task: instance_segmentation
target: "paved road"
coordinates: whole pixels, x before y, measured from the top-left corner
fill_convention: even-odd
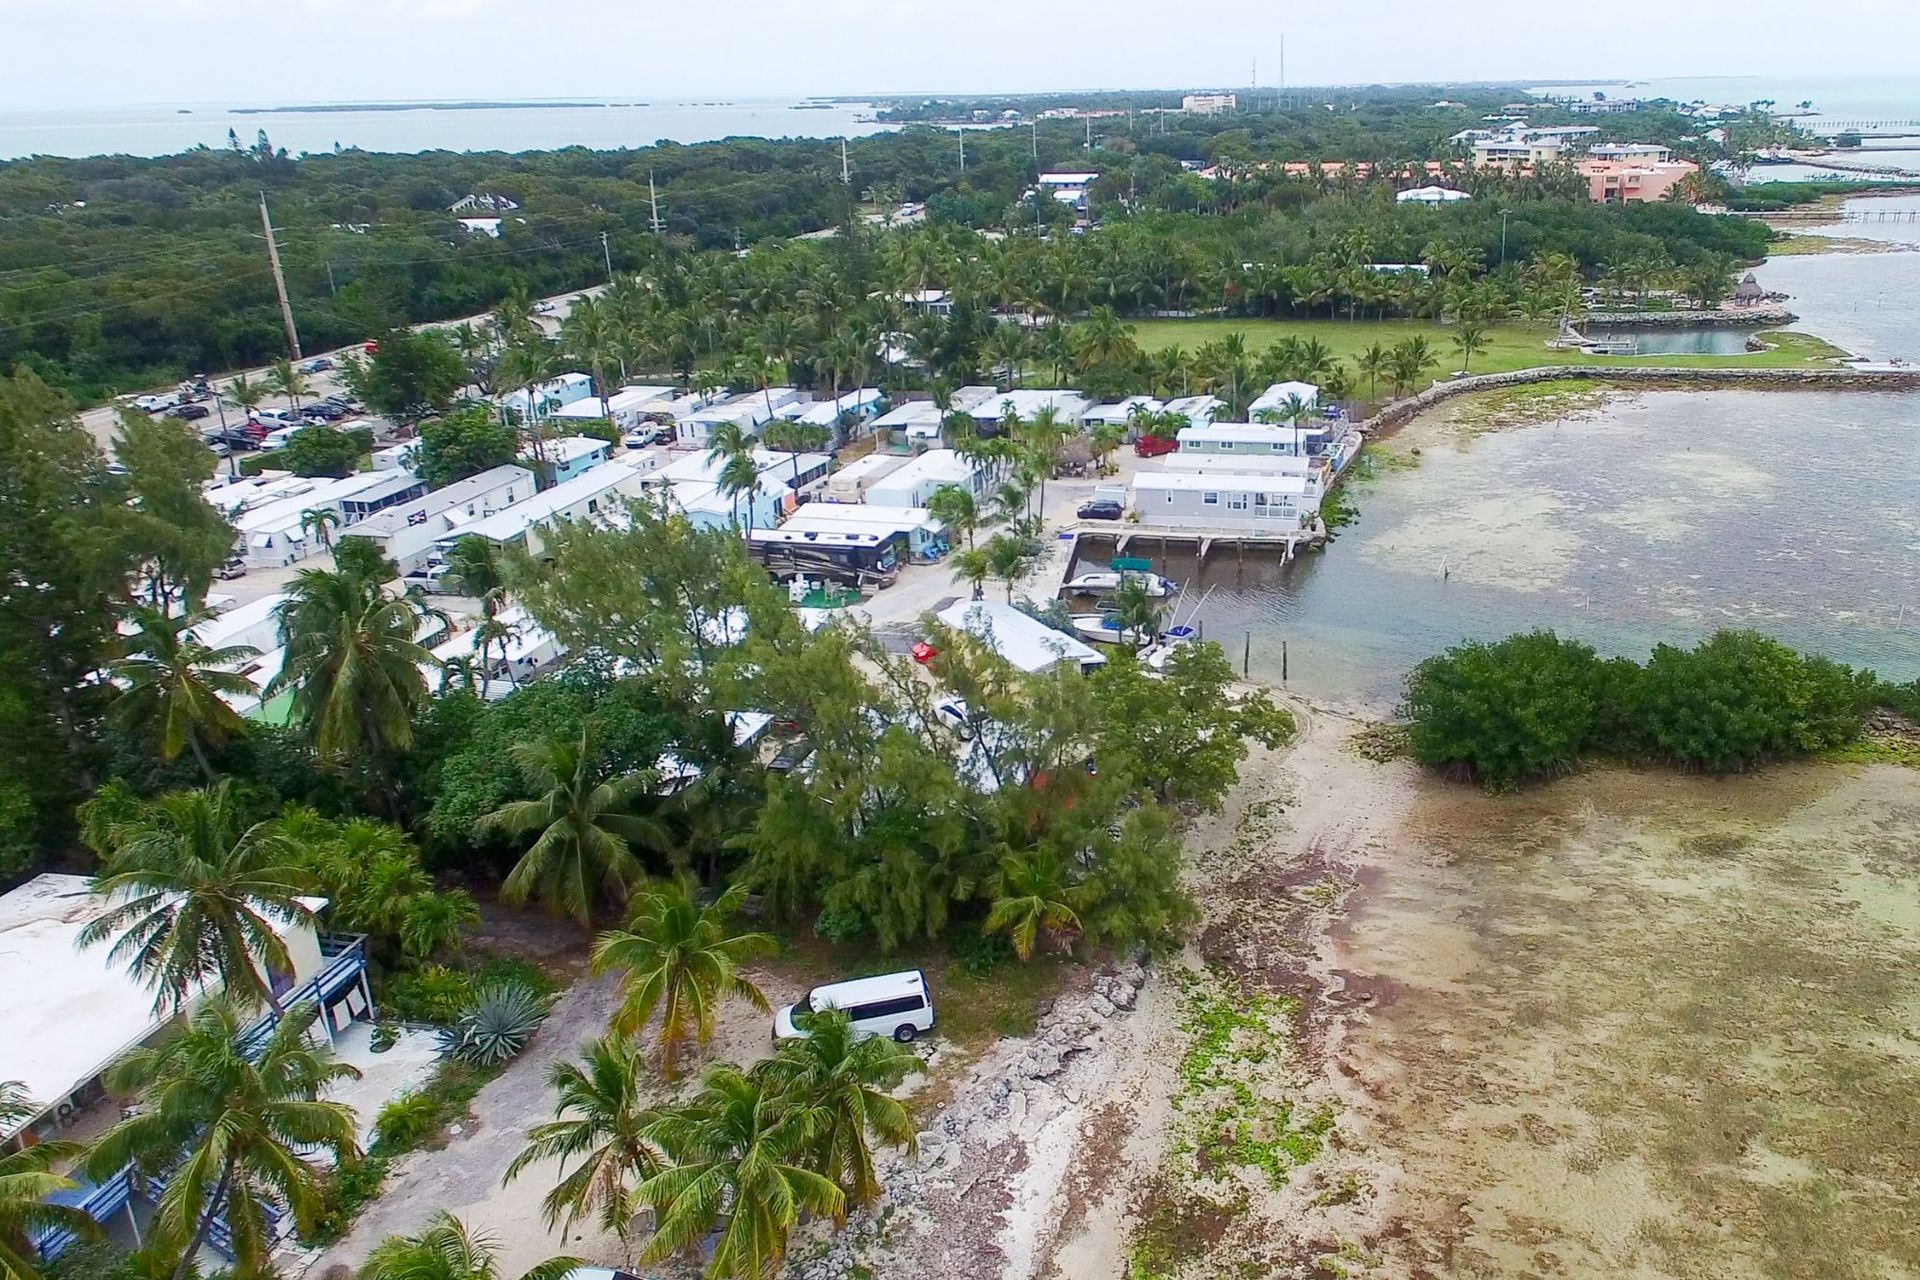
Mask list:
[[[82,411],[81,422],[93,436],[101,449],[111,455],[111,443],[118,420],[118,403],[110,403]],[[596,295],[606,287],[602,285],[553,296],[538,302],[554,304],[551,314],[536,314],[535,321],[550,336],[557,331],[561,319],[570,311],[573,300],[579,297]],[[344,389],[334,372],[306,376],[316,399]],[[454,326],[464,322],[478,323],[486,319],[488,312],[459,319],[413,325],[414,330]],[[325,352],[306,351],[302,360],[324,355],[337,361],[344,355],[359,353],[358,345]],[[290,403],[285,398],[271,397],[260,402],[263,408],[288,408]],[[229,386],[236,374],[227,373],[213,380],[217,393]],[[235,423],[244,419],[244,411],[228,403],[228,420]],[[265,367],[242,371],[249,378],[256,381],[269,372]],[[150,393],[172,392],[177,383],[146,389]],[[194,424],[203,427],[217,424],[217,418],[208,418]],[[130,401],[140,393],[131,393],[123,399]]]

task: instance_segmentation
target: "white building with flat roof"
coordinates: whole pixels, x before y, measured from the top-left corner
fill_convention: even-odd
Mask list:
[[[592,380],[586,373],[569,372],[537,385],[532,396],[523,388],[503,394],[496,398],[511,416],[522,422],[543,420],[558,409],[585,399],[593,394]]]
[[[443,538],[437,544],[443,551],[450,550],[460,537],[479,536],[501,547],[518,546],[537,556],[543,548],[539,530],[559,520],[593,520],[621,507],[625,500],[643,493],[648,477],[642,458],[632,457],[609,462],[476,521]]]
[[[993,425],[1011,413],[1024,421],[1031,421],[1044,411],[1052,410],[1059,422],[1068,426],[1075,426],[1082,422],[1092,403],[1090,398],[1073,389],[1018,389],[994,394],[969,407],[966,411],[979,425]]]
[[[1290,381],[1273,384],[1251,402],[1248,409],[1249,420],[1257,421],[1261,412],[1284,412],[1292,399],[1297,398],[1308,411],[1317,409],[1319,389],[1316,385],[1300,381]]]
[[[1291,454],[1304,455],[1317,452],[1329,435],[1327,428],[1257,423],[1212,423],[1205,426],[1184,428],[1175,435],[1182,453],[1193,455],[1265,456]]]
[[[568,422],[576,421],[609,420],[622,432],[633,429],[656,404],[674,398],[674,388],[662,386],[625,386],[609,396],[603,404],[598,396],[589,396],[558,408],[549,416],[553,419]]]
[[[1193,474],[1174,472],[1138,472],[1133,479],[1134,507],[1141,527],[1279,534],[1299,533],[1318,510],[1320,489],[1303,476],[1235,473],[1219,474]]]
[[[508,464],[496,467],[382,512],[354,526],[342,536],[367,538],[375,543],[385,557],[395,562],[403,576],[423,567],[436,543],[465,526],[529,498],[535,493],[534,475],[527,468]]]
[[[114,1062],[168,1029],[172,1020],[155,1012],[156,992],[129,975],[124,959],[111,958],[112,945],[79,946],[80,933],[109,909],[110,900],[92,892],[87,876],[42,873],[0,897],[0,1018],[7,1031],[0,1039],[0,1080],[19,1081],[32,1103],[32,1115],[0,1127],[0,1143],[24,1132],[37,1138],[52,1137],[78,1111],[105,1096],[98,1080]],[[356,948],[338,965],[345,948],[324,944],[314,921],[274,925],[293,965],[291,975],[275,975],[275,989],[291,1003],[319,978],[323,1024],[329,1033],[343,1021],[332,1012],[352,994],[350,1017],[371,1013],[370,995],[364,984],[364,959]],[[311,913],[325,908],[326,899],[301,899]]]
[[[805,394],[793,387],[773,387],[762,391],[749,392],[708,405],[676,418],[678,440],[682,445],[703,446],[707,444],[714,428],[726,423],[736,423],[749,434],[757,434],[763,425],[778,415],[781,408],[805,400]]]
[[[1163,402],[1151,396],[1137,394],[1114,404],[1093,405],[1085,411],[1082,420],[1086,426],[1103,425],[1127,426],[1131,420],[1135,409],[1157,414],[1166,409]]]
[[[946,485],[955,485],[977,497],[985,490],[987,473],[951,449],[934,449],[922,454],[903,467],[869,485],[863,500],[867,505],[913,508],[924,508],[934,492]]]
[[[1104,665],[1106,657],[1076,637],[1053,629],[1010,605],[994,601],[957,601],[934,616],[947,627],[976,636],[1017,669],[1030,673],[1043,672],[1065,661],[1085,670]]]
[[[306,478],[279,490],[279,496],[232,519],[237,534],[238,554],[251,567],[279,567],[293,564],[320,550],[320,539],[308,519],[308,512],[327,511],[340,519],[330,531],[331,537],[352,526],[347,500],[372,488],[390,485],[395,477],[408,474],[389,470],[358,472],[340,479]],[[218,489],[212,500],[219,506]]]
[[[541,441],[541,450],[552,469],[552,477],[555,482],[570,480],[607,461],[611,454],[612,445],[607,441],[596,437],[575,435]],[[518,460],[530,468],[537,466],[533,453],[530,448]]]
[[[1208,115],[1229,113],[1237,110],[1237,95],[1230,93],[1198,93],[1184,95],[1182,99],[1182,110],[1189,114]]]
[[[1187,418],[1190,425],[1203,425],[1211,422],[1224,413],[1227,407],[1224,401],[1212,395],[1198,395],[1173,399],[1166,403],[1164,411]]]

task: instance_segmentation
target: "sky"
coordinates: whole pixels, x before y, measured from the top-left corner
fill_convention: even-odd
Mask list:
[[[1283,35],[1288,84],[1743,75],[1812,78],[1915,76],[1912,51],[1920,41],[1920,4],[1912,0],[1685,0],[1607,0],[1599,4],[1521,4],[1514,0],[1362,0],[1350,4],[1243,0],[640,0],[0,0],[0,33],[6,52],[0,109],[219,102],[267,105],[289,102],[467,98],[757,96],[1235,86],[1280,81]]]

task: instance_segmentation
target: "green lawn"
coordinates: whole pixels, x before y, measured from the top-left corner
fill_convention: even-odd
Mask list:
[[[1453,326],[1423,321],[1272,320],[1243,318],[1235,319],[1145,320],[1131,322],[1138,347],[1149,352],[1176,345],[1189,350],[1237,331],[1245,335],[1249,348],[1256,353],[1282,337],[1316,338],[1351,367],[1359,351],[1376,342],[1389,347],[1415,335],[1425,336],[1440,358],[1439,373],[1451,373],[1459,368],[1459,357],[1452,345]],[[1494,373],[1548,365],[1778,368],[1813,366],[1846,353],[1818,338],[1788,331],[1765,335],[1773,350],[1745,355],[1654,355],[1635,357],[1597,357],[1547,349],[1545,342],[1556,332],[1555,324],[1518,322],[1489,329],[1487,348],[1473,359],[1472,373]]]

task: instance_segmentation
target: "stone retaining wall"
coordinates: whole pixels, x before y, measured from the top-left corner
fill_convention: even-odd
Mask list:
[[[1783,306],[1757,306],[1738,310],[1718,309],[1709,311],[1607,312],[1591,312],[1578,322],[1579,327],[1713,328],[1773,327],[1797,322],[1798,316]]]
[[[1659,367],[1640,368],[1569,365],[1539,367],[1509,373],[1471,376],[1437,384],[1425,391],[1389,404],[1358,427],[1366,436],[1396,427],[1419,413],[1461,395],[1541,383],[1579,379],[1609,384],[1643,387],[1699,387],[1897,391],[1920,390],[1920,371],[1895,371],[1763,369],[1727,369]]]

